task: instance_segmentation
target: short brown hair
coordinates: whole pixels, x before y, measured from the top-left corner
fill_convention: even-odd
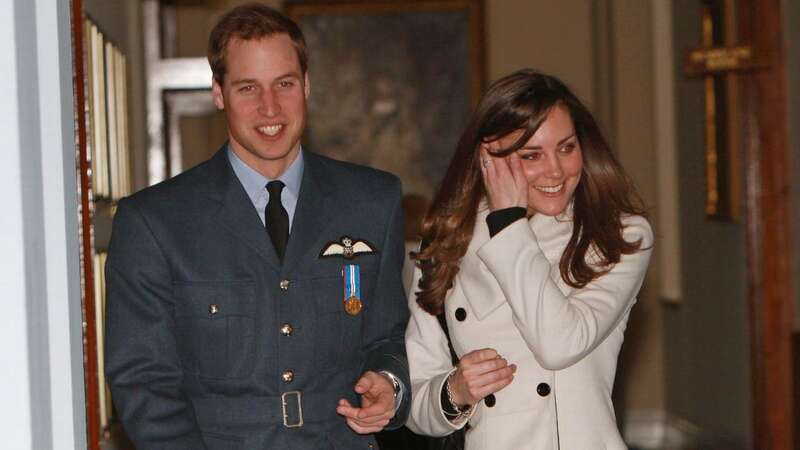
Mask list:
[[[208,60],[215,80],[222,86],[226,69],[226,62],[225,58],[227,46],[232,39],[250,40],[263,38],[284,33],[290,37],[298,57],[300,67],[304,76],[307,72],[308,64],[307,50],[304,36],[298,25],[288,17],[276,10],[263,4],[254,2],[237,6],[223,15],[210,33],[208,48]]]

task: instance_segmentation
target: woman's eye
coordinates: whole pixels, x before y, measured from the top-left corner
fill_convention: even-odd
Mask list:
[[[533,161],[537,160],[541,158],[541,153],[539,152],[531,152],[527,153],[520,153],[519,155],[520,159],[525,160]]]
[[[570,143],[565,144],[561,149],[562,152],[566,153],[570,153],[575,150],[577,146],[574,142],[570,142]]]

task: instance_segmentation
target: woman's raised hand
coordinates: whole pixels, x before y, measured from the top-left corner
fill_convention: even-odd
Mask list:
[[[487,348],[470,352],[462,357],[457,365],[457,369],[448,380],[454,403],[459,407],[463,407],[476,404],[486,396],[502,389],[512,382],[513,375],[516,371],[516,365],[510,364],[493,349]]]
[[[517,153],[513,152],[507,156],[496,156],[489,152],[490,146],[497,145],[495,142],[482,145],[480,152],[482,177],[487,194],[490,210],[494,211],[512,207],[519,207],[528,208],[528,185],[522,167],[522,162]]]

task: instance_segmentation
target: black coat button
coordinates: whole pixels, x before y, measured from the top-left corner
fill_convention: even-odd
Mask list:
[[[490,394],[484,398],[485,405],[488,407],[493,407],[496,403],[496,398],[494,394]]]
[[[460,307],[456,309],[455,314],[455,318],[460,322],[465,320],[467,315],[466,310]]]
[[[546,383],[542,383],[538,384],[536,390],[539,395],[543,397],[545,397],[550,394],[551,390],[550,386]]]

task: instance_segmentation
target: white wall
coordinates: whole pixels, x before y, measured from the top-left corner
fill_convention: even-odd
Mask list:
[[[0,342],[4,343],[3,388],[0,392],[0,432],[4,449],[69,449],[86,447],[82,360],[79,259],[71,57],[68,0],[4,0],[0,17],[0,77],[0,135],[4,140],[0,180],[3,210],[0,220],[0,233],[4,237],[0,246],[0,284],[3,288],[3,313],[0,317]]]

